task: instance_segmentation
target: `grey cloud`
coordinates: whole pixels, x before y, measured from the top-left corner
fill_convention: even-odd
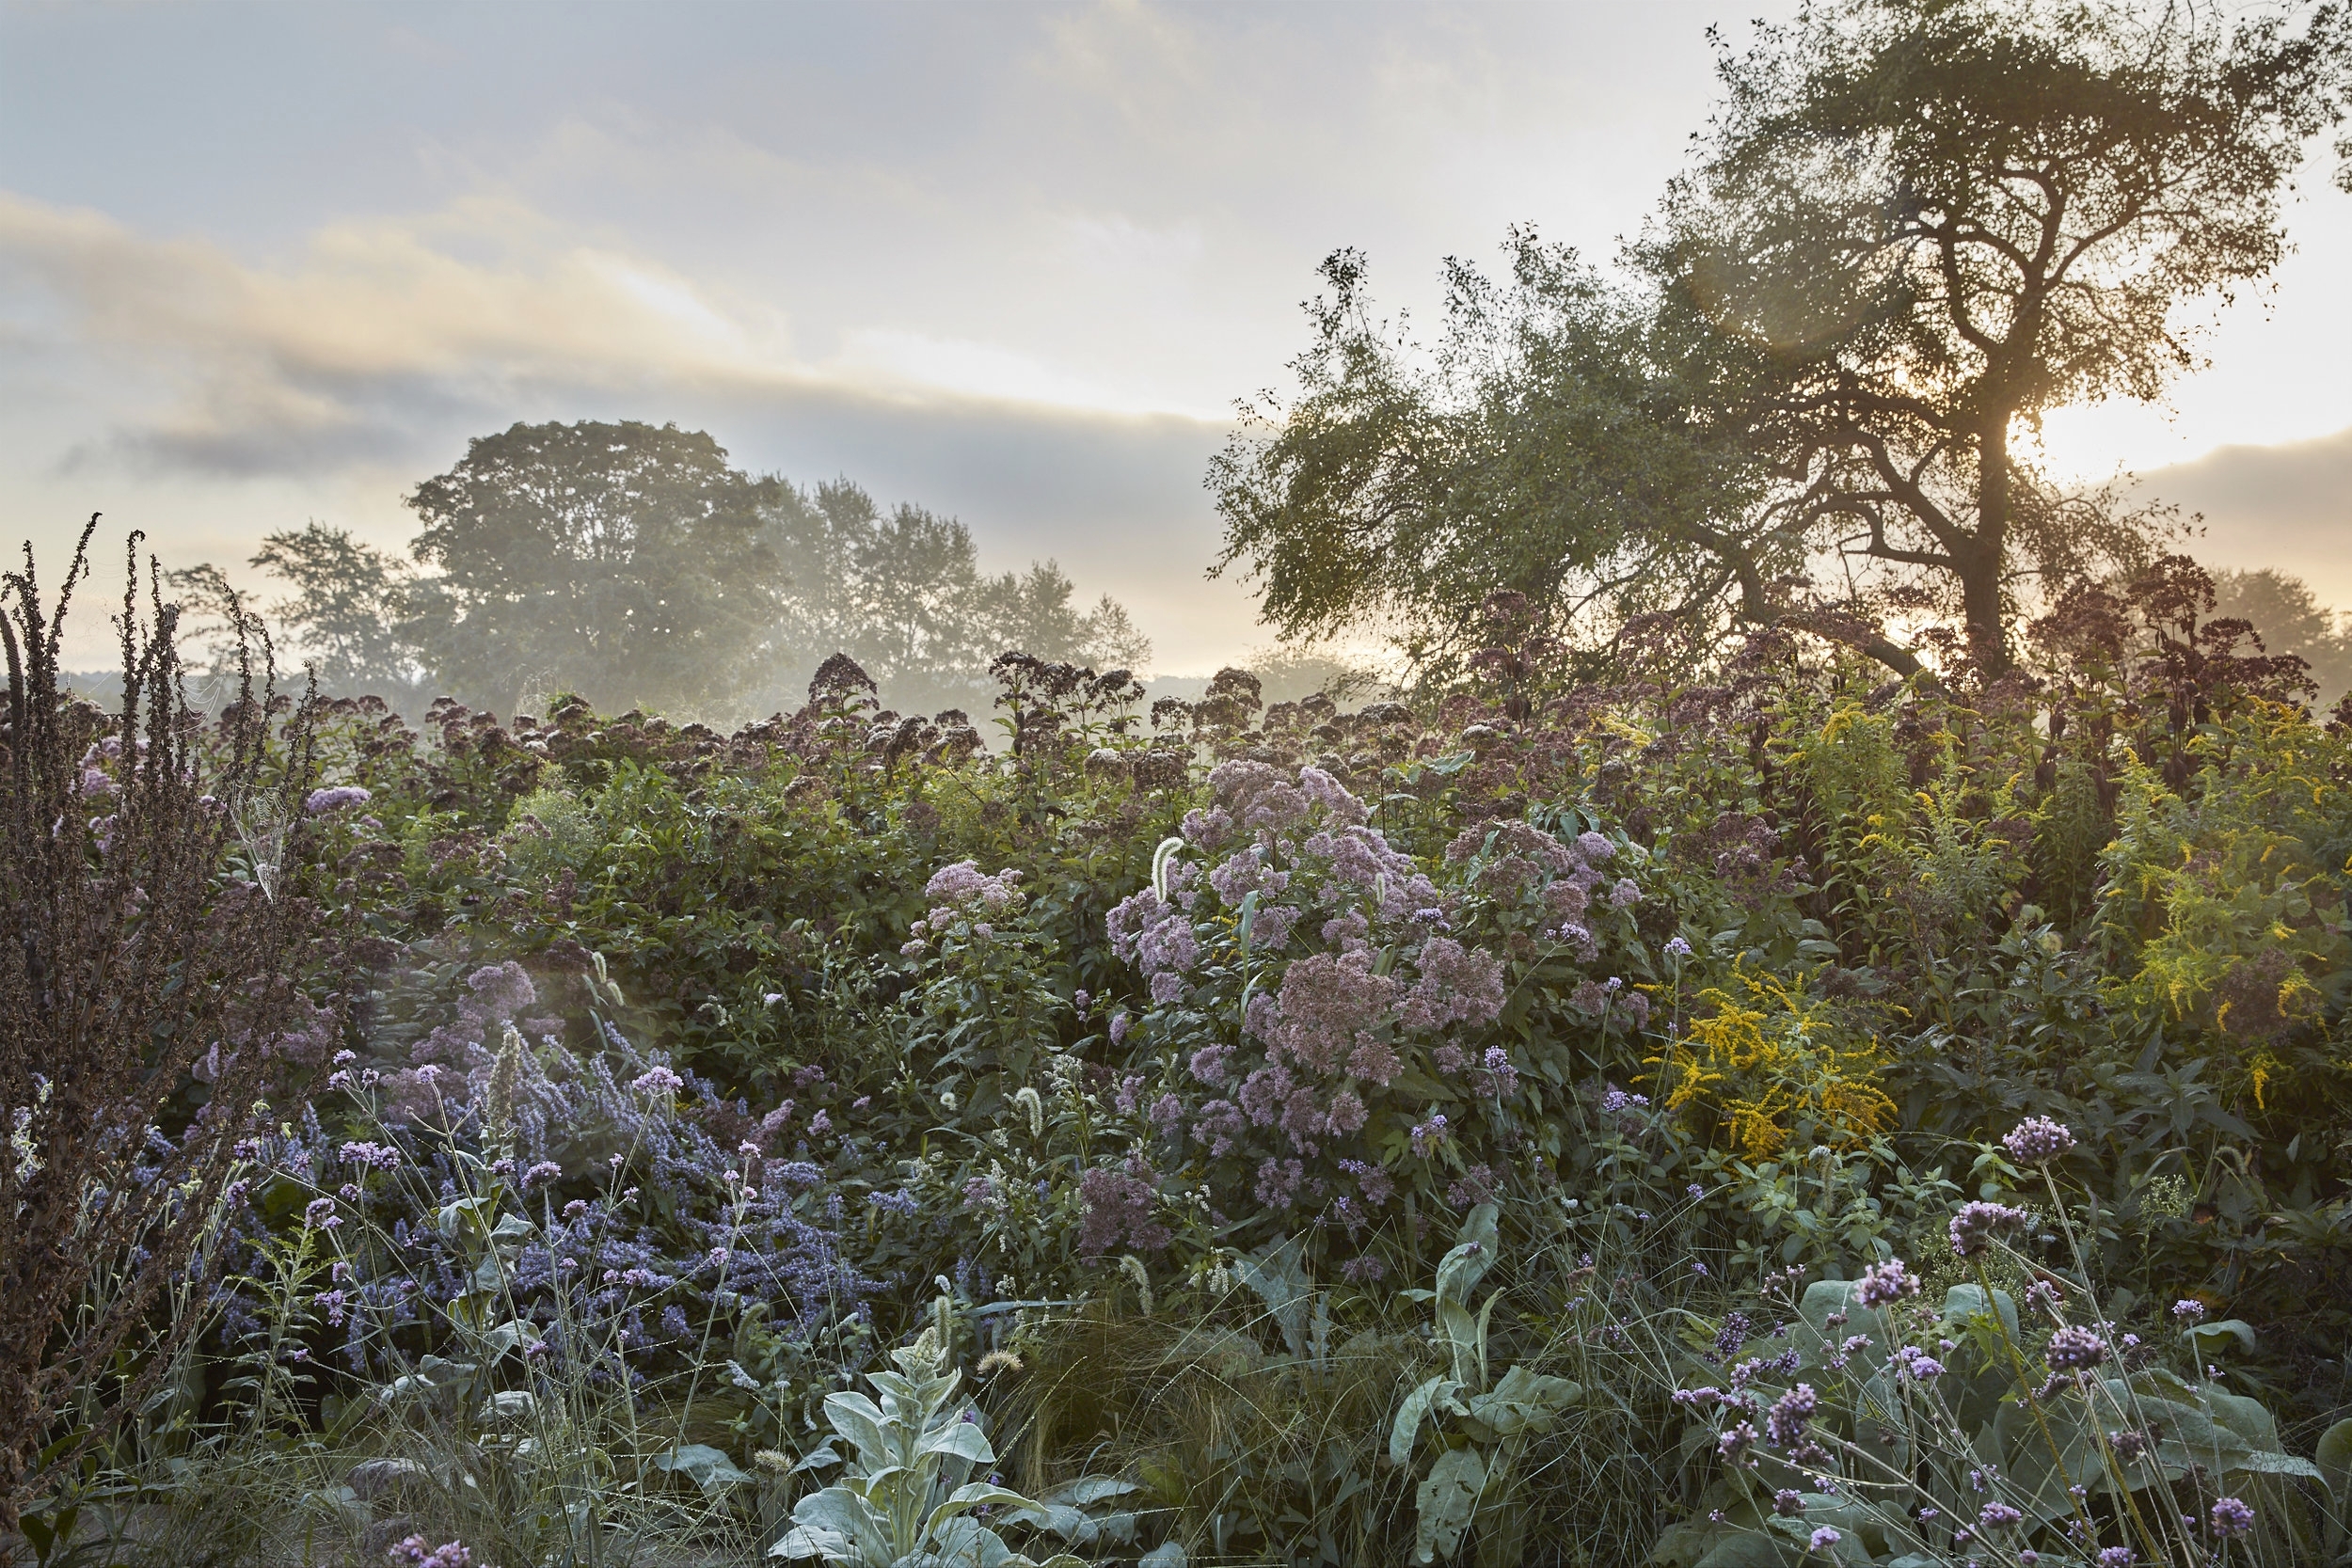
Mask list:
[[[2304,578],[2327,602],[2352,609],[2352,427],[2327,437],[2273,446],[2226,446],[2193,461],[2149,472],[2139,479],[2137,494],[2179,505],[2185,514],[2202,514],[2202,532],[2192,541],[2189,551],[2209,564],[2242,569],[2276,567]]]

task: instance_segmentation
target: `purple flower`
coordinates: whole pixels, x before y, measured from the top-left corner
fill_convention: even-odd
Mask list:
[[[1901,1259],[1890,1259],[1866,1269],[1857,1284],[1855,1298],[1861,1306],[1870,1308],[1883,1307],[1902,1297],[1917,1294],[1920,1289],[1919,1281],[1909,1274]]]
[[[656,1065],[631,1082],[629,1086],[640,1094],[658,1095],[673,1093],[684,1086],[684,1081],[675,1072],[665,1066]]]
[[[2106,1344],[2098,1333],[2087,1327],[2070,1325],[2054,1331],[2045,1351],[2045,1357],[2052,1370],[2090,1370],[2102,1364],[2106,1356]]]
[[[2005,1503],[1994,1501],[1985,1504],[1979,1513],[1979,1528],[1987,1530],[2010,1527],[2021,1521],[2023,1517],[2022,1512]]]
[[[1756,1434],[1752,1425],[1742,1420],[1721,1433],[1717,1447],[1719,1455],[1728,1461],[1736,1461],[1756,1439]]]
[[[370,790],[357,785],[342,785],[315,789],[305,800],[305,812],[312,816],[325,815],[349,807],[367,803],[372,798]]]
[[[1987,1202],[1971,1202],[1963,1206],[1949,1223],[1948,1231],[1954,1254],[1963,1258],[1973,1257],[1984,1251],[1996,1232],[2020,1228],[2028,1223],[2030,1216],[2021,1209]]]
[[[1411,1146],[1416,1156],[1427,1157],[1434,1147],[1442,1142],[1446,1136],[1448,1125],[1447,1117],[1441,1113],[1435,1113],[1427,1121],[1414,1125],[1410,1131]]]
[[[2010,1156],[2021,1164],[2045,1165],[2074,1148],[2076,1141],[2070,1129],[2046,1116],[2025,1118],[2000,1141]]]
[[[1915,1346],[1906,1345],[1899,1349],[1893,1357],[1899,1374],[1923,1383],[1944,1375],[1945,1369],[1941,1363],[1929,1356]]]
[[[2098,1568],[2130,1568],[2135,1555],[2130,1547],[2118,1545],[2103,1549],[2096,1554],[2095,1561]]]
[[[1781,1489],[1775,1492],[1773,1498],[1773,1511],[1778,1515],[1791,1517],[1802,1515],[1804,1511],[1804,1503],[1802,1494],[1792,1489]]]
[[[2242,1534],[2251,1529],[2255,1522],[2254,1513],[2250,1506],[2237,1497],[2225,1496],[2217,1499],[2210,1511],[2211,1529],[2216,1536],[2227,1538]]]
[[[1686,958],[1691,956],[1692,952],[1692,946],[1680,934],[1668,939],[1662,949],[1664,955],[1671,958]]]
[[[1841,1533],[1832,1527],[1822,1526],[1811,1533],[1810,1546],[1813,1551],[1826,1551],[1843,1539]]]
[[[1785,1449],[1792,1446],[1803,1438],[1806,1427],[1818,1405],[1816,1391],[1807,1384],[1800,1383],[1780,1397],[1767,1414],[1767,1435],[1774,1445]]]
[[[2193,1323],[2202,1319],[2208,1310],[2202,1302],[2193,1299],[2185,1298],[2176,1301],[2171,1309],[2171,1315],[2177,1320]]]

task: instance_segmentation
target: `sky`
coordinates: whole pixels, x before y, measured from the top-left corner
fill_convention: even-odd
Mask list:
[[[1640,225],[1706,117],[1713,82],[1707,27],[1788,8],[1757,0],[1456,6],[993,5],[30,5],[0,0],[0,514],[49,555],[93,512],[147,533],[167,565],[242,562],[264,533],[319,518],[395,548],[414,531],[402,495],[516,420],[641,419],[708,429],[744,467],[809,483],[840,475],[969,522],[991,571],[1056,557],[1087,594],[1114,594],[1154,640],[1161,673],[1201,673],[1266,642],[1245,581],[1205,578],[1220,532],[1201,480],[1239,398],[1285,387],[1317,261],[1343,245],[1366,250],[1382,301],[1428,316],[1444,256],[1489,259],[1515,222],[1604,258]],[[2101,407],[2059,416],[2044,435],[2054,463],[2092,479],[2128,468],[2205,516],[2203,553],[2223,565],[2285,564],[2346,607],[2352,598],[2352,200],[2328,186],[2324,153],[2289,214],[2296,249],[2270,289],[2219,311],[2169,411]],[[103,650],[94,617],[76,646]]]

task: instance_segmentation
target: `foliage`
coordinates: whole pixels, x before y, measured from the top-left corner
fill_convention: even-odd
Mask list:
[[[1475,647],[1483,596],[1496,589],[1528,595],[1549,638],[1597,647],[1640,611],[1755,626],[1795,613],[1905,675],[1963,657],[2006,673],[2019,610],[2081,581],[2143,567],[2165,523],[2102,492],[2072,493],[2037,464],[2027,436],[2047,410],[2113,397],[2153,400],[2194,359],[2188,311],[2266,277],[2284,252],[2280,203],[2313,134],[2341,119],[2352,23],[2340,6],[2312,8],[2304,24],[2174,8],[2154,16],[2122,0],[2029,6],[1938,0],[1817,0],[1718,61],[1723,95],[1708,129],[1613,279],[1521,229],[1508,236],[1505,285],[1449,261],[1443,334],[1428,353],[1373,313],[1359,253],[1327,259],[1294,399],[1257,407],[1210,474],[1228,530],[1222,561],[1263,579],[1263,605],[1285,633],[1328,633],[1381,614],[1400,623],[1405,649],[1443,678]],[[1824,595],[1790,586],[1821,556],[1836,558],[1844,585]],[[1937,640],[1908,641],[1888,627],[1927,611]]]
[[[525,672],[536,673],[541,690],[577,690],[602,701],[639,699],[667,706],[708,703],[745,674],[752,651],[771,620],[787,569],[759,529],[759,487],[726,464],[724,451],[707,435],[636,423],[583,423],[523,425],[473,440],[456,467],[420,484],[408,500],[422,523],[412,551],[438,573],[416,581],[407,596],[405,628],[437,675],[511,704]]]
[[[1694,167],[1670,189],[1658,226],[1635,250],[1668,309],[1693,314],[1752,348],[1724,402],[1760,459],[1787,475],[1787,526],[1818,540],[1836,531],[1858,560],[1912,576],[1953,610],[1974,657],[1994,675],[2010,667],[2008,582],[2021,564],[2060,582],[2082,576],[2101,548],[2129,559],[2134,546],[2036,473],[2011,442],[2048,408],[2117,395],[2151,400],[2186,362],[2181,309],[2266,276],[2283,253],[2278,203],[2311,135],[2340,116],[2345,19],[2323,8],[2300,34],[2277,18],[2235,24],[2179,11],[2153,21],[2122,3],[2032,8],[1893,0],[1813,4],[1718,65],[1724,93]]]
[[[320,705],[320,785],[279,864],[361,970],[305,975],[325,1035],[208,1208],[205,1274],[156,1304],[155,1339],[83,1376],[50,1441],[149,1379],[122,1430],[32,1498],[25,1536],[174,1560],[378,1555],[416,1537],[497,1565],[758,1557],[793,1529],[828,1404],[924,1330],[966,1377],[926,1420],[971,1409],[1030,1508],[974,1519],[1014,1548],[1193,1560],[1628,1562],[1772,1532],[1794,1554],[1836,1528],[1851,1559],[1965,1560],[1936,1533],[1842,1523],[1794,1479],[1740,1492],[1676,1391],[1750,1371],[1765,1405],[1809,1384],[1842,1435],[1892,1410],[1804,1339],[1870,1269],[1949,1252],[1947,1227],[1970,1200],[2026,1207],[1998,1138],[2048,1116],[2074,1130],[2043,1226],[1975,1261],[1920,1262],[1926,1299],[1953,1307],[1902,1340],[1947,1368],[1945,1394],[1985,1371],[1965,1319],[1996,1293],[2048,1318],[2027,1288],[2047,1275],[2066,1298],[2047,1325],[2186,1347],[2171,1304],[2248,1326],[2200,1345],[2187,1393],[2134,1364],[2091,1397],[2232,1412],[2258,1401],[2277,1423],[2249,1449],[2329,1470],[2319,1438],[2352,1404],[2338,1361],[2351,1225],[2337,1154],[2352,1119],[2344,1063],[2352,738],[2295,704],[2296,672],[2212,615],[2211,585],[2183,562],[2076,599],[2035,629],[2039,689],[2016,679],[1886,682],[1838,641],[1784,627],[1723,650],[1702,678],[1594,685],[1528,654],[1529,620],[1511,606],[1458,687],[1345,711],[1326,696],[1268,705],[1251,676],[1143,712],[1136,684],[1028,655],[997,661],[1000,750],[961,713],[904,715],[848,658],[829,659],[794,712],[727,733],[580,702],[506,722],[453,701],[412,728],[379,702]],[[2257,1513],[2259,1550],[2275,1557],[2330,1528],[2301,1474],[2224,1494]],[[1973,1407],[1916,1427],[1915,1447],[2001,1444],[2000,1473],[2040,1498],[2021,1432]],[[1803,1540],[1763,1520],[1797,1490]],[[165,1112],[169,1132],[201,1102],[189,1078]]]
[[[909,1561],[963,1561],[1009,1568],[1041,1568],[1014,1550],[976,1515],[999,1508],[1032,1513],[1038,1505],[1000,1486],[966,1479],[996,1457],[973,1410],[953,1400],[961,1374],[942,1367],[939,1336],[935,1327],[893,1355],[900,1371],[867,1373],[883,1403],[852,1392],[829,1395],[825,1408],[836,1439],[851,1445],[855,1457],[847,1461],[843,1479],[803,1497],[793,1509],[794,1528],[769,1552],[771,1557],[808,1558],[861,1568],[888,1568]],[[1056,1553],[1042,1568],[1084,1568],[1080,1559]],[[842,1463],[827,1447],[803,1464]]]
[[[1319,269],[1328,291],[1309,307],[1314,342],[1292,363],[1301,388],[1289,403],[1254,407],[1215,464],[1209,480],[1229,530],[1217,570],[1239,566],[1260,583],[1263,612],[1287,637],[1327,635],[1380,615],[1398,619],[1413,659],[1442,675],[1487,641],[1488,595],[1502,589],[1538,605],[1547,635],[1562,641],[1605,636],[1630,615],[1653,611],[1714,617],[1727,590],[1750,621],[1772,614],[1771,579],[1801,563],[1771,542],[1734,546],[1761,480],[1708,419],[1706,373],[1690,349],[1661,341],[1661,325],[1621,289],[1526,229],[1508,236],[1509,281],[1499,286],[1463,262],[1448,262],[1443,336],[1426,365],[1402,326],[1374,317],[1366,259],[1352,250],[1333,254]]]
[[[1406,1397],[1390,1434],[1390,1461],[1402,1465],[1411,1461],[1422,1423],[1429,1423],[1438,1449],[1416,1494],[1416,1560],[1452,1557],[1481,1509],[1507,1503],[1525,1438],[1550,1429],[1564,1409],[1582,1398],[1576,1383],[1513,1366],[1489,1386],[1487,1346],[1489,1318],[1499,1298],[1489,1295],[1485,1308],[1472,1308],[1470,1295],[1492,1263],[1498,1234],[1495,1206],[1482,1203],[1466,1217],[1456,1245],[1439,1261],[1434,1291],[1406,1291],[1407,1299],[1430,1301],[1435,1317],[1435,1337],[1444,1352],[1445,1367]],[[1488,1556],[1508,1556],[1514,1543],[1497,1541]]]
[[[266,535],[250,563],[287,584],[288,595],[268,607],[268,614],[294,636],[314,659],[317,678],[325,689],[340,692],[405,696],[421,684],[416,650],[403,638],[404,597],[414,580],[402,562],[342,530],[312,521],[300,531],[282,531]]]
[[[636,700],[678,714],[721,717],[797,705],[797,693],[828,657],[844,651],[874,674],[896,704],[930,708],[982,705],[992,697],[987,666],[1005,650],[1128,670],[1150,662],[1151,641],[1109,595],[1086,609],[1056,562],[1034,562],[1026,573],[982,574],[972,531],[961,521],[903,503],[885,515],[866,491],[844,479],[803,489],[734,469],[707,434],[637,424],[524,425],[476,441],[457,467],[421,485],[411,499],[424,525],[411,547],[437,573],[421,574],[341,529],[319,523],[269,534],[250,562],[287,587],[267,613],[330,694],[375,696],[414,716],[440,690],[500,708],[532,711],[566,693],[612,705]],[[166,575],[183,608],[183,641],[200,641],[217,667],[233,672],[236,624],[252,613],[222,570],[207,562]]]
[[[2188,1561],[2227,1555],[2265,1512],[2305,1536],[2327,1513],[2286,1483],[2322,1472],[2281,1448],[2274,1417],[2258,1399],[2221,1391],[2214,1358],[2255,1338],[2243,1321],[2208,1322],[2201,1302],[2181,1299],[2153,1338],[2122,1331],[2106,1314],[2053,1166],[2074,1144],[2059,1123],[2035,1117],[2010,1132],[2000,1152],[2043,1177],[2051,1206],[2045,1216],[1990,1201],[1963,1206],[1947,1227],[1948,1253],[1972,1280],[1948,1287],[1938,1308],[1919,1301],[1920,1282],[1899,1259],[1877,1264],[1853,1279],[1812,1282],[1791,1305],[1796,1276],[1770,1283],[1756,1312],[1779,1317],[1779,1354],[1747,1355],[1729,1317],[1677,1399],[1693,1415],[1693,1446],[1714,1452],[1719,1475],[1703,1498],[1708,1513],[1666,1533],[1656,1553],[1661,1564],[1779,1562],[1808,1550],[1840,1560],[2036,1560],[2040,1553],[2120,1561]],[[2023,1267],[2022,1293],[1994,1285],[1994,1271],[2014,1278]]]
[[[144,613],[135,535],[119,621],[124,679],[120,710],[110,720],[61,692],[57,659],[73,591],[86,579],[91,519],[53,607],[44,604],[32,562],[5,578],[8,684],[0,814],[8,848],[0,879],[0,1532],[13,1528],[24,1506],[136,1415],[188,1337],[186,1323],[157,1329],[153,1309],[204,1277],[203,1248],[235,1147],[286,1071],[318,1060],[337,1022],[301,993],[337,977],[310,944],[317,929],[305,800],[311,771],[310,704],[293,712],[246,666],[233,703],[213,726],[189,708],[177,657],[176,610],[156,597]],[[92,1398],[97,1381],[131,1366],[111,1400]]]

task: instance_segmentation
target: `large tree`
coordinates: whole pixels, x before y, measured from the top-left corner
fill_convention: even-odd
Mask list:
[[[1712,415],[1706,332],[1695,341],[1666,341],[1672,323],[1560,248],[1523,230],[1510,235],[1510,278],[1499,285],[1460,261],[1448,261],[1442,335],[1428,352],[1372,309],[1364,258],[1343,250],[1320,269],[1328,292],[1309,304],[1314,341],[1293,364],[1303,391],[1291,403],[1252,407],[1210,475],[1229,531],[1218,572],[1237,564],[1262,582],[1263,612],[1284,637],[1313,641],[1369,619],[1384,621],[1425,669],[1450,668],[1486,636],[1485,605],[1498,589],[1525,594],[1557,634],[1570,631],[1588,610],[1610,626],[1639,610],[1704,615],[1727,594],[1758,620],[1771,613],[1772,578],[1799,564],[1794,552],[1756,526],[1760,480],[1745,452]]]
[[[1981,668],[2006,670],[2020,574],[2067,575],[2081,569],[2082,514],[2063,506],[2020,446],[2049,410],[2118,397],[2153,401],[2195,359],[2187,309],[2265,277],[2283,255],[2280,198],[2313,134],[2340,117],[2347,37],[2340,7],[2319,7],[2298,31],[2272,12],[2231,24],[2215,8],[2074,0],[2031,5],[1971,0],[1840,0],[1814,4],[1719,65],[1724,96],[1692,170],[1672,185],[1659,223],[1635,252],[1670,310],[1687,311],[1752,349],[1744,376],[1724,388],[1727,410],[1784,487],[1791,523],[1814,539],[1947,594]]]
[[[1121,606],[1105,594],[1090,610],[1074,602],[1075,586],[1054,562],[1034,562],[1025,574],[985,575],[969,527],[961,521],[904,502],[885,512],[862,486],[838,479],[805,492],[781,485],[765,502],[771,541],[790,572],[774,689],[777,701],[787,701],[825,657],[846,652],[878,681],[888,703],[913,710],[985,704],[994,690],[987,668],[996,654],[1014,649],[1051,660],[1132,668],[1149,661],[1152,647]]]
[[[338,529],[313,520],[301,530],[269,533],[250,563],[284,582],[291,591],[267,608],[271,619],[293,633],[325,688],[336,691],[370,691],[388,696],[406,695],[421,680],[417,650],[400,632],[413,578],[404,562]]]
[[[408,499],[423,523],[412,550],[437,572],[415,584],[405,628],[438,678],[505,706],[526,688],[575,690],[606,706],[633,703],[689,709],[724,704],[757,668],[776,628],[787,576],[763,524],[761,506],[775,486],[735,470],[711,436],[665,424],[584,422],[524,425],[474,440],[455,467],[421,484]]]
[[[1986,672],[2010,666],[2010,626],[2032,579],[2082,575],[2133,546],[2133,529],[2048,483],[2031,462],[2030,434],[2050,409],[2113,397],[2153,399],[2194,359],[2193,309],[2265,277],[2282,254],[2281,197],[2313,134],[2341,117],[2348,29],[2340,5],[2232,23],[2207,8],[1979,0],[1819,0],[1720,61],[1724,103],[1650,230],[1627,253],[1632,277],[1620,292],[1516,244],[1517,287],[1499,295],[1456,267],[1444,349],[1420,365],[1349,305],[1360,264],[1335,258],[1300,398],[1228,451],[1212,476],[1229,529],[1226,559],[1263,575],[1269,613],[1288,631],[1320,631],[1385,611],[1425,639],[1466,636],[1481,581],[1558,605],[1599,594],[1756,617],[1792,562],[1841,563],[1834,595],[1946,610]],[[1899,670],[1917,665],[1864,615],[1846,620],[1851,635]]]

